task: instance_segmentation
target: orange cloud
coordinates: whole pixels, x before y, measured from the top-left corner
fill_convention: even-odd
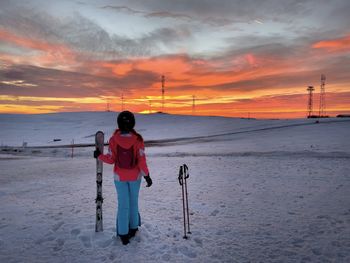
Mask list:
[[[19,36],[11,32],[4,30],[0,30],[0,40],[11,44],[20,47],[28,49],[28,53],[24,55],[20,56],[13,56],[14,61],[14,63],[23,62],[36,65],[57,68],[67,68],[71,67],[76,58],[75,53],[69,48],[66,45],[47,42],[35,39]],[[12,57],[12,56],[0,55],[8,59]],[[30,51],[40,51],[39,54]]]
[[[326,40],[318,42],[312,45],[313,48],[318,49],[326,49],[327,51],[334,52],[344,52],[350,51],[350,35],[345,37],[332,40]]]
[[[109,100],[111,110],[119,111],[121,103],[120,96],[123,89],[125,107],[136,112],[153,112],[162,110],[161,83],[161,74],[166,76],[165,111],[171,113],[192,114],[192,95],[196,95],[196,115],[213,115],[245,117],[249,114],[253,117],[305,117],[307,97],[306,86],[315,73],[310,63],[304,62],[304,58],[285,57],[280,53],[246,51],[216,58],[200,59],[184,54],[114,61],[93,60],[79,52],[79,61],[76,53],[65,45],[20,36],[4,30],[0,30],[0,41],[7,42],[16,47],[28,48],[28,54],[22,55],[0,54],[1,58],[13,64],[26,64],[39,66],[23,67],[19,70],[20,65],[0,66],[6,74],[0,79],[3,95],[10,94],[20,98],[20,102],[3,98],[0,112],[11,112],[36,113],[56,111],[105,110]],[[331,97],[327,93],[327,105],[330,111],[342,113],[350,110],[348,102],[350,94],[343,91],[349,91],[346,79],[336,84],[337,92],[347,98],[335,106],[328,102],[340,101],[340,95]],[[350,51],[350,37],[314,43],[313,48],[334,51]],[[95,96],[101,100],[88,100],[88,96]],[[57,97],[55,102],[43,97]],[[38,96],[37,100],[29,96]],[[56,68],[51,70],[46,68]],[[73,98],[68,100],[63,98]]]
[[[132,70],[137,70],[154,73],[155,75],[159,75],[159,79],[150,87],[153,91],[160,87],[160,76],[164,74],[166,77],[166,86],[174,89],[179,88],[181,93],[184,92],[183,87],[185,87],[189,93],[198,92],[197,88],[201,87],[200,93],[204,93],[203,88],[207,87],[211,89],[216,86],[255,79],[262,77],[291,72],[295,72],[295,64],[291,61],[277,61],[273,58],[259,56],[249,53],[222,59],[212,60],[198,59],[183,55],[164,56],[146,59],[146,58],[112,62],[98,63],[108,70],[117,77],[126,76]]]

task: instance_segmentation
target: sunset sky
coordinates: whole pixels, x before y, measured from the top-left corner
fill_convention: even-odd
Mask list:
[[[161,75],[165,75],[165,113],[192,114],[193,95],[195,98],[195,114],[241,117],[272,118],[284,118],[305,117],[307,108],[307,85],[315,86],[314,109],[318,112],[321,73],[326,75],[326,113],[332,116],[343,113],[350,114],[350,0],[245,0],[133,0],[95,1],[91,0],[63,1],[35,0],[30,1],[0,0],[0,113],[38,113],[80,111],[102,111],[108,109],[119,112],[122,108],[121,96],[124,95],[124,108],[136,112],[148,113],[162,110]]]

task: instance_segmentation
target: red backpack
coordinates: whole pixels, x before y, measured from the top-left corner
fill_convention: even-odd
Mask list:
[[[135,155],[134,146],[129,147],[131,148],[126,149],[121,146],[117,144],[117,158],[116,162],[118,167],[124,169],[132,169],[136,166],[137,162],[137,159]]]

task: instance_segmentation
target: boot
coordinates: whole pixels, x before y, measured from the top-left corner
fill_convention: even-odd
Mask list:
[[[138,228],[134,229],[129,229],[129,233],[128,234],[129,238],[130,238],[134,237],[136,233],[138,230]]]
[[[129,242],[129,235],[119,235],[121,240],[123,244],[123,245],[127,245]]]

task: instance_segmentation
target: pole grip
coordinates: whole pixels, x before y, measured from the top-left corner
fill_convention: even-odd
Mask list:
[[[178,179],[179,181],[180,186],[184,185],[183,184],[183,168],[184,167],[180,166]]]
[[[188,167],[186,164],[183,164],[184,176],[185,179],[188,179],[189,178]]]

